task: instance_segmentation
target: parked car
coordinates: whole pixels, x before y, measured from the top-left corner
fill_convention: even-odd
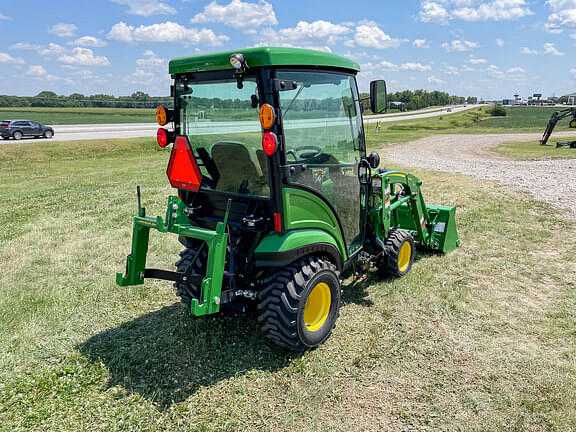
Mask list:
[[[27,136],[31,136],[37,138],[41,137],[48,138],[52,138],[54,134],[54,131],[52,127],[41,125],[40,123],[28,120],[5,120],[0,123],[0,136],[4,139],[8,139],[11,137],[16,140],[19,140]]]

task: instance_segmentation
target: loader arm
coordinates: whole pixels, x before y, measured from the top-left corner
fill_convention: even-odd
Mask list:
[[[551,116],[549,120],[545,131],[540,142],[541,145],[546,145],[549,138],[559,120],[573,115],[573,119],[576,119],[576,108],[569,108],[563,110],[554,112]]]

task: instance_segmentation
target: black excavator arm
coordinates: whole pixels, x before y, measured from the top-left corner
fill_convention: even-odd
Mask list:
[[[576,128],[576,108],[569,108],[554,112],[551,116],[549,120],[545,131],[540,142],[541,145],[546,145],[547,142],[552,132],[558,121],[564,118],[571,116],[573,117],[570,123],[570,127]]]

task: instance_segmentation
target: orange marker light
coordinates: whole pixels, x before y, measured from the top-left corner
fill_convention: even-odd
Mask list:
[[[156,109],[156,118],[159,125],[162,126],[166,125],[168,122],[168,117],[166,109],[162,106],[158,106]]]
[[[267,104],[263,104],[260,109],[259,113],[259,117],[261,125],[263,129],[267,130],[271,129],[275,122],[275,113],[274,109],[271,105]]]

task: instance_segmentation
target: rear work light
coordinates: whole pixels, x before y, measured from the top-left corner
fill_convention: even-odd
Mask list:
[[[175,140],[166,173],[172,186],[176,188],[180,188],[194,191],[198,191],[202,180],[202,176],[196,161],[187,136],[178,135]]]
[[[264,152],[267,156],[271,156],[276,152],[277,148],[277,137],[275,133],[271,132],[266,132],[263,134],[262,143],[262,147]]]

